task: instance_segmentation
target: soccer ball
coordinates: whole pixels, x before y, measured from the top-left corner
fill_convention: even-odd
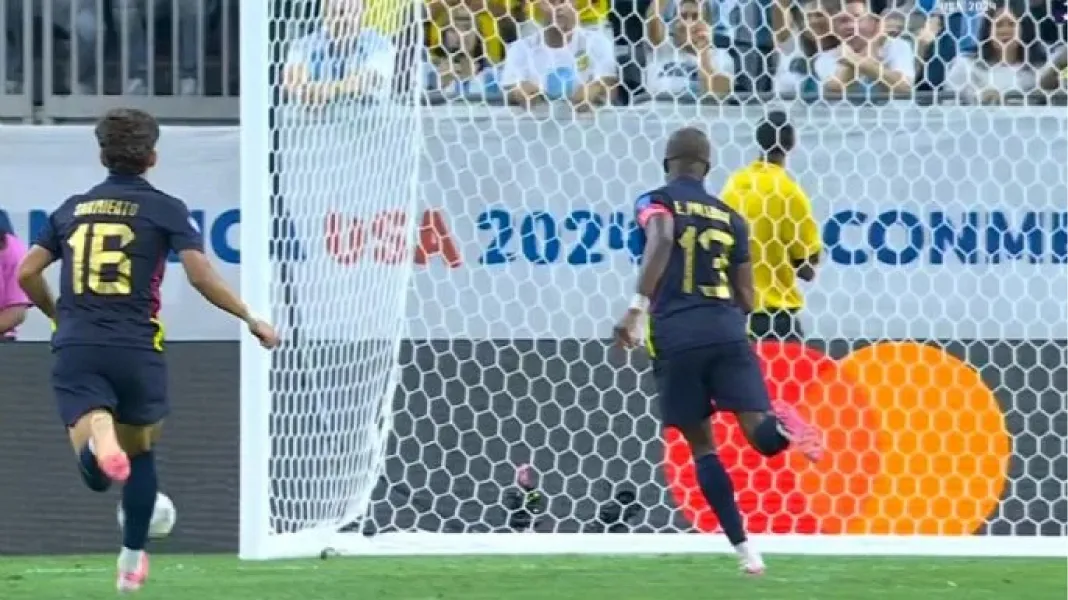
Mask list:
[[[158,539],[167,537],[171,532],[176,522],[177,516],[176,507],[170,498],[166,495],[158,492],[149,528],[149,537],[153,539]],[[120,530],[123,528],[124,520],[124,512],[120,501],[117,513]]]

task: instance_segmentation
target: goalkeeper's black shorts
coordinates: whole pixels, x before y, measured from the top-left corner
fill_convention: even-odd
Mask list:
[[[772,311],[754,312],[749,317],[749,336],[756,341],[802,342],[804,338],[804,333],[796,310],[774,310]]]

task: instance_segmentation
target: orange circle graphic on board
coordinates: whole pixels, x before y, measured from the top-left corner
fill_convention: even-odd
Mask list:
[[[852,383],[836,362],[818,351],[801,345],[763,342],[753,346],[762,360],[766,380],[771,397],[795,405],[805,418],[820,426],[826,437],[828,456],[821,464],[807,470],[794,468],[789,452],[768,459],[751,449],[732,415],[717,414],[714,426],[720,457],[729,471],[750,533],[813,533],[842,531],[843,515],[860,514],[861,504],[870,494],[874,475],[880,470],[874,433],[878,420],[869,408],[865,390]],[[701,531],[715,531],[719,524],[701,494],[688,447],[677,431],[668,428],[666,435],[665,475],[676,503],[690,522]]]
[[[996,509],[1004,489],[1012,449],[1003,414],[995,396],[972,367],[938,348],[916,343],[898,342],[877,344],[856,351],[841,360],[842,369],[867,390],[873,407],[880,415],[879,451],[883,466],[874,483],[875,493],[865,502],[862,516],[849,522],[848,533],[891,534],[967,535],[976,531]]]
[[[793,404],[804,417],[823,429],[827,451],[821,463],[812,465],[793,452],[766,459],[751,449],[731,416],[716,415],[714,426],[721,457],[735,484],[739,503],[750,533],[967,534],[976,531],[996,507],[1003,489],[1011,450],[1002,414],[993,395],[970,366],[936,348],[916,343],[883,343],[863,348],[836,362],[814,349],[799,345],[762,342],[754,346],[764,362],[765,376],[772,398]],[[689,451],[677,430],[666,430],[664,473],[677,506],[691,523],[700,531],[716,531],[719,525],[700,492]]]

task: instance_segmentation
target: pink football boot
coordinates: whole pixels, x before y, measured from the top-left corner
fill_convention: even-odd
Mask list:
[[[140,590],[147,580],[149,571],[149,561],[147,553],[142,552],[140,561],[136,570],[131,572],[124,571],[120,565],[118,570],[117,585],[117,590],[121,593],[132,593]]]
[[[817,462],[822,458],[824,451],[822,434],[818,428],[806,422],[800,415],[794,407],[785,402],[777,401],[774,405],[773,410],[785,430],[781,432],[812,462]]]
[[[129,459],[125,452],[121,451],[105,457],[97,456],[97,462],[100,468],[107,477],[113,481],[119,483],[123,483],[128,479],[130,472],[130,464]]]

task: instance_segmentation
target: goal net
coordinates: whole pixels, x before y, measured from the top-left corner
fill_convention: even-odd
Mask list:
[[[848,86],[839,98],[824,79],[791,71],[815,14],[789,15],[796,39],[771,52],[747,13],[731,17],[736,39],[714,53],[715,78],[681,59],[678,73],[659,62],[689,50],[634,52],[634,23],[649,38],[651,16],[582,25],[568,71],[493,64],[509,34],[502,20],[447,5],[427,7],[364,3],[309,3],[308,12],[285,12],[274,6],[243,13],[243,283],[255,307],[281,323],[287,342],[272,358],[243,339],[241,554],[247,558],[345,554],[705,552],[729,549],[699,491],[688,451],[677,432],[660,428],[648,357],[610,348],[610,330],[632,295],[643,240],[633,218],[636,196],[662,183],[663,141],[678,127],[697,124],[711,134],[715,155],[707,186],[718,193],[731,173],[758,159],[754,127],[772,110],[786,110],[798,136],[785,168],[808,195],[824,251],[815,281],[802,284],[804,342],[768,338],[755,343],[772,397],[791,404],[824,431],[828,455],[813,466],[791,452],[768,460],[748,448],[732,417],[716,416],[714,429],[749,529],[762,549],[773,552],[1028,555],[1063,555],[1068,515],[1065,487],[1068,218],[1068,138],[1065,111],[1005,91],[991,107],[951,86],[950,70],[978,67],[940,55],[941,76],[925,58],[906,94],[890,97],[878,85]],[[312,47],[327,9],[341,5],[362,7],[395,55],[388,83],[348,64],[364,82],[327,101],[304,95],[324,74],[286,80],[287,65],[306,75],[330,61]],[[626,105],[576,110],[567,97],[603,74]],[[499,86],[539,77],[548,102],[529,108],[502,106]],[[923,44],[927,22],[912,14],[885,44],[904,53]],[[683,1],[680,15],[664,15],[664,44],[678,44],[693,16]],[[477,65],[456,57],[473,36],[489,60]],[[541,41],[537,8],[518,33]],[[769,78],[752,69],[774,54],[779,69]],[[939,36],[958,26],[961,15],[940,15]],[[1050,103],[1064,101],[1056,83],[1039,94]],[[721,45],[719,28],[710,26],[713,50]],[[913,54],[895,68],[911,73]]]

